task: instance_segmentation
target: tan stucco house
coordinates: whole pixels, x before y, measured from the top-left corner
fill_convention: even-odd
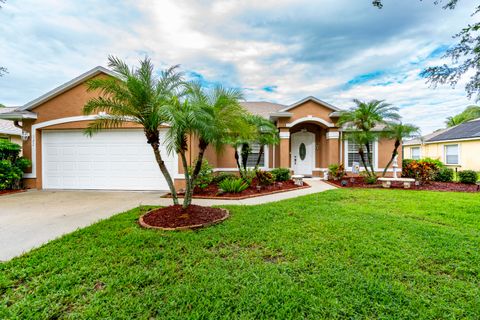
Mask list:
[[[131,190],[167,190],[167,185],[157,167],[150,147],[146,142],[141,129],[135,125],[126,125],[120,129],[102,131],[91,138],[84,135],[83,131],[96,115],[83,116],[82,110],[86,102],[98,93],[86,91],[85,81],[94,77],[107,76],[117,77],[114,73],[102,67],[97,67],[89,71],[17,109],[3,115],[4,118],[21,122],[24,131],[30,134],[28,139],[23,141],[24,155],[32,160],[32,167],[25,175],[25,182],[28,187],[42,189],[108,189]],[[352,164],[359,161],[356,145],[344,140],[342,130],[337,125],[340,108],[313,97],[308,97],[290,105],[266,102],[244,102],[243,106],[252,113],[260,115],[273,121],[279,129],[280,144],[266,147],[265,157],[261,162],[261,167],[267,170],[278,167],[290,168],[296,174],[322,177],[329,164],[344,163],[347,170],[351,170]],[[213,148],[207,150],[206,157],[216,171],[237,171],[233,148],[227,146],[218,154]],[[373,159],[375,168],[381,172],[388,161],[393,147],[393,141],[382,139],[373,143]],[[167,154],[164,147],[162,151],[177,186],[183,186],[183,175],[177,154]],[[190,158],[196,154],[197,144],[190,138]],[[252,154],[252,161],[258,156]],[[163,128],[162,135],[166,132],[167,128]]]
[[[439,130],[422,137],[404,142],[403,146],[404,150],[404,158],[413,159],[419,159],[427,157],[440,160],[447,166],[461,170],[471,170],[480,171],[480,117],[453,127]]]

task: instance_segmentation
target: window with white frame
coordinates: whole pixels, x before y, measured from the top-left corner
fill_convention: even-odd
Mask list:
[[[420,147],[412,147],[410,148],[411,154],[411,159],[415,160],[419,160],[421,158]]]
[[[358,152],[359,150],[359,145],[356,143],[352,141],[348,140],[347,143],[347,167],[350,168],[352,167],[354,162],[359,163],[360,166],[364,166],[360,156]],[[370,143],[370,157],[374,162],[374,156],[375,152],[374,147],[374,143]],[[363,146],[364,153],[365,157],[364,158],[367,166],[370,166],[368,158],[367,151],[365,146]]]
[[[260,144],[258,143],[250,143],[249,145],[251,149],[247,159],[247,167],[248,167],[252,168],[256,166],[259,154],[260,154]],[[265,155],[267,152],[267,146],[264,146],[264,151],[262,155],[261,156],[260,161],[258,166],[262,168],[266,166],[265,159]],[[241,150],[238,151],[241,152]]]
[[[458,144],[454,144],[450,145],[445,145],[445,163],[448,165],[454,165],[459,164],[459,148]]]

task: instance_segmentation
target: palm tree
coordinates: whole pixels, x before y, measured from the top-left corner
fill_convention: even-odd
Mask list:
[[[105,113],[104,115],[100,115],[93,121],[89,125],[85,132],[90,136],[102,129],[116,128],[127,122],[136,123],[142,126],[144,131],[147,142],[152,148],[158,165],[169,186],[174,204],[179,204],[173,181],[160,152],[160,127],[166,120],[162,115],[162,110],[173,102],[181,92],[183,82],[182,74],[177,71],[177,66],[171,67],[163,71],[158,79],[155,75],[154,68],[149,57],[140,61],[140,66],[136,68],[130,68],[125,62],[114,56],[108,56],[108,66],[119,75],[119,79],[115,78],[95,78],[87,82],[88,91],[100,91],[100,97],[90,99],[84,107],[83,112],[87,114]]]
[[[171,125],[167,134],[167,145],[170,150],[180,153],[185,174],[186,186],[183,208],[186,209],[191,203],[195,182],[201,169],[205,151],[209,145],[220,151],[224,146],[225,138],[233,136],[241,136],[248,127],[248,123],[244,121],[246,110],[238,103],[243,97],[241,90],[228,89],[218,86],[211,90],[207,90],[198,83],[188,83],[185,98],[183,102],[176,100],[162,113]],[[198,139],[198,153],[190,175],[186,155],[188,137]]]
[[[390,139],[395,139],[394,147],[391,158],[388,163],[385,167],[382,176],[385,177],[387,170],[395,158],[398,154],[398,149],[403,139],[407,138],[412,137],[419,134],[419,128],[416,126],[408,124],[404,124],[400,123],[393,123],[389,124],[383,133],[383,137],[384,136]]]
[[[370,148],[369,147],[370,143],[378,136],[376,134],[370,131],[351,131],[345,134],[346,139],[358,145],[358,153],[360,157],[363,166],[368,176],[374,176],[375,174],[373,167],[371,165],[371,157],[365,155],[365,151],[369,152]],[[372,171],[370,173],[368,166],[370,165]],[[368,149],[365,148],[368,147]]]
[[[461,113],[454,116],[448,117],[446,123],[448,128],[449,127],[455,126],[467,121],[475,119],[480,117],[480,106],[477,106],[473,105],[468,107],[462,112]]]
[[[357,99],[353,99],[356,106],[347,111],[342,112],[338,122],[341,125],[345,125],[347,129],[359,131],[365,133],[363,138],[372,138],[369,141],[362,139],[367,155],[372,175],[375,175],[375,170],[373,165],[372,152],[369,144],[374,141],[378,135],[374,134],[373,130],[377,125],[386,124],[393,120],[399,120],[400,116],[397,112],[399,108],[386,103],[382,100],[373,100],[369,102],[363,102]]]

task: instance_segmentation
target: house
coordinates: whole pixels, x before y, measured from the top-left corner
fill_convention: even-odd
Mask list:
[[[445,164],[450,167],[457,168],[464,170],[471,170],[480,171],[480,118],[472,120],[456,126],[436,131],[419,139],[414,139],[409,141],[405,141],[403,145],[405,158],[418,159],[427,157],[441,160]]]
[[[83,133],[90,120],[95,119],[96,115],[83,115],[82,110],[87,100],[99,94],[95,92],[87,92],[85,82],[91,78],[108,76],[117,77],[115,73],[102,67],[97,67],[8,113],[3,114],[1,118],[20,121],[25,132],[29,133],[29,137],[23,142],[24,156],[32,160],[32,166],[25,176],[25,183],[29,188],[46,189],[108,189],[131,190],[167,190],[167,185],[156,164],[153,153],[146,141],[141,128],[134,124],[126,124],[121,128],[99,132],[90,138]],[[360,162],[357,152],[358,146],[348,141],[343,141],[343,132],[337,125],[340,108],[313,97],[308,97],[290,105],[266,102],[246,102],[242,105],[251,112],[272,120],[279,128],[280,144],[273,146],[267,146],[260,166],[266,170],[278,167],[292,168],[293,173],[320,177],[330,164],[344,163],[347,170],[351,170],[353,164]],[[227,146],[218,154],[213,148],[207,149],[206,157],[216,171],[237,172],[233,148]],[[393,147],[393,141],[381,139],[372,144],[374,167],[381,172],[389,160]],[[184,183],[183,169],[176,154],[168,154],[164,146],[161,151],[177,187]],[[191,138],[189,142],[190,149],[188,161],[193,162],[197,149],[197,144]],[[253,146],[252,162],[258,155],[258,146]],[[161,135],[165,135],[168,125],[161,129]]]
[[[20,145],[22,144],[21,135],[21,129],[15,127],[14,122],[2,119],[0,119],[0,139],[7,140]],[[13,107],[0,107],[0,114],[10,113],[11,112],[17,108]]]

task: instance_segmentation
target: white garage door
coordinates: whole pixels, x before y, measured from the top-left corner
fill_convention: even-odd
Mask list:
[[[43,130],[42,135],[43,181],[43,189],[96,189],[119,190],[168,190],[168,186],[157,165],[151,146],[147,144],[146,139],[142,130],[115,130],[101,131],[90,138],[84,134],[82,130],[54,131]],[[177,155],[168,155],[164,147],[161,147],[161,153],[173,178],[177,172]],[[166,133],[162,132],[162,136]]]

